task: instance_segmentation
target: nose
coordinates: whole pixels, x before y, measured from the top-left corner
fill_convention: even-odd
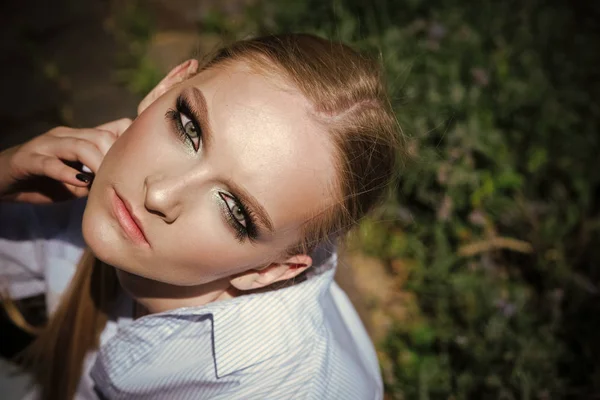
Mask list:
[[[144,182],[145,190],[145,196],[144,205],[147,211],[158,216],[168,223],[172,223],[180,216],[182,209],[182,200],[184,184],[184,179],[180,177],[153,176],[146,178]]]

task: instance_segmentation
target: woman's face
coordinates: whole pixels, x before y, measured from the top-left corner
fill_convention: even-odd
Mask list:
[[[268,79],[250,71],[241,64],[206,71],[172,88],[145,110],[116,142],[107,154],[95,178],[84,215],[83,230],[86,241],[98,258],[122,270],[157,281],[184,286],[198,285],[276,262],[282,251],[299,241],[301,224],[330,205],[330,188],[334,178],[332,147],[323,128],[310,119],[308,102],[296,91],[283,89]]]

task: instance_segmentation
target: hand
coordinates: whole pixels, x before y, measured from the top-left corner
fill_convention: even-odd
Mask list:
[[[129,119],[121,119],[94,128],[86,129],[75,129],[64,127],[57,127],[23,144],[0,153],[0,197],[11,200],[35,203],[45,203],[87,196],[92,175],[88,173],[84,173],[73,167],[79,164],[87,166],[95,175],[105,155],[115,141],[133,122]]]

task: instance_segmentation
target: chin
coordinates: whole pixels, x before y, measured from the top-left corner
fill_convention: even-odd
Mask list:
[[[96,258],[108,265],[115,267],[119,271],[136,276],[141,274],[139,270],[142,256],[138,255],[127,246],[126,240],[119,233],[118,229],[108,216],[104,215],[102,209],[96,209],[92,201],[85,210],[83,215],[82,228],[83,237],[85,242]]]

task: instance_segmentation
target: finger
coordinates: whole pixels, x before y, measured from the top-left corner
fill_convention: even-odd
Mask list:
[[[86,128],[88,129],[65,130],[56,133],[52,136],[63,139],[66,138],[83,139],[88,141],[93,144],[99,149],[103,156],[107,153],[114,143],[118,138],[117,133],[108,130],[93,128]]]
[[[41,193],[31,192],[20,192],[12,199],[16,202],[22,202],[34,204],[43,204],[52,203],[53,199],[49,196]]]
[[[66,186],[75,187],[53,179],[48,177],[44,177],[36,182],[35,189],[36,192],[44,196],[51,198],[53,202],[57,202],[70,200],[76,197]],[[86,191],[87,191],[87,188],[79,188]]]
[[[73,186],[84,187],[88,185],[90,180],[86,181],[77,178],[78,175],[82,175],[79,171],[65,164],[56,157],[38,154],[31,156],[31,172],[36,175],[42,176],[46,176],[50,178]]]
[[[83,139],[88,141],[97,147],[104,156],[112,146],[118,137],[115,133],[107,130],[95,129],[83,129],[74,131],[72,135],[65,135],[60,137],[65,138],[71,137],[77,139]]]
[[[101,125],[95,128],[98,129],[108,131],[114,134],[118,137],[132,124],[132,120],[129,118],[123,118],[118,120],[112,121]]]
[[[65,184],[65,187],[73,196],[78,198],[87,196],[89,193],[89,185],[84,187],[69,185],[71,184]]]
[[[57,157],[64,160],[71,161],[77,161],[89,167],[93,173],[97,172],[104,157],[104,155],[98,147],[93,143],[85,139],[69,137],[66,137],[59,140],[53,141],[45,151],[45,155]]]

